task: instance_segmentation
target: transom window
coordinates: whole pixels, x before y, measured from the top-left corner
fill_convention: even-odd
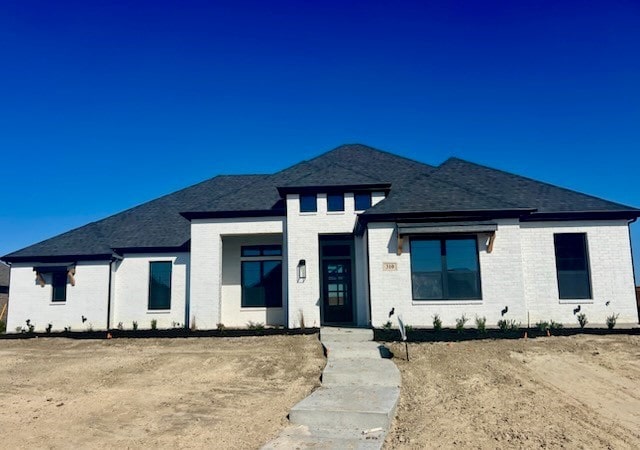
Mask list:
[[[338,194],[328,194],[327,199],[327,207],[328,211],[344,211],[344,194],[340,193]]]
[[[372,197],[370,191],[365,193],[355,193],[354,197],[355,199],[355,210],[365,210],[370,208],[372,204]]]
[[[259,245],[257,246],[243,246],[240,251],[243,258],[241,262],[241,286],[242,290],[241,307],[247,308],[254,307],[282,307],[282,245]]]
[[[171,289],[172,267],[172,261],[157,261],[155,262],[150,262],[149,279],[149,293],[148,310],[167,310],[171,308]]]
[[[317,198],[316,194],[300,194],[300,212],[317,212]]]
[[[591,286],[589,268],[589,263],[586,234],[582,233],[562,233],[554,235],[554,239],[559,298],[562,299],[589,299],[592,297],[591,292]]]
[[[432,238],[412,238],[410,242],[410,252],[413,296],[413,300],[458,300],[481,299],[481,290],[477,240],[475,236]]]

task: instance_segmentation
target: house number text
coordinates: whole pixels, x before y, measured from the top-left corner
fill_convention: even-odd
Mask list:
[[[393,262],[383,262],[383,271],[397,271],[397,263]]]

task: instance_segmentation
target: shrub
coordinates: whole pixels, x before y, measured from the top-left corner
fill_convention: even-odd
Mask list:
[[[556,322],[553,320],[551,320],[549,324],[550,329],[553,330],[563,329],[563,324],[558,322]]]
[[[580,313],[578,314],[577,315],[577,319],[581,329],[582,329],[585,327],[588,322],[587,318],[585,313]]]
[[[6,332],[6,322],[2,320],[0,320],[0,334],[2,334]]]
[[[133,321],[132,324],[132,326],[133,330],[137,330],[138,329],[138,325],[137,321]]]
[[[218,331],[224,331],[225,327],[223,323],[217,323],[217,325],[216,326]]]
[[[151,329],[153,330],[157,330],[157,319],[152,319],[151,322]]]
[[[464,329],[465,324],[467,323],[469,319],[463,314],[460,318],[456,319],[456,329],[458,333],[462,333]]]
[[[392,323],[390,320],[386,322],[383,326],[384,329],[386,330],[390,330],[392,327]]]
[[[550,330],[550,326],[549,322],[544,321],[540,321],[536,323],[536,326],[540,332],[545,332],[548,330]]]
[[[433,327],[435,331],[440,331],[442,328],[442,322],[438,314],[435,314],[433,317]]]
[[[253,330],[263,330],[264,328],[264,324],[260,322],[257,322],[249,321],[247,325],[248,329]]]
[[[606,321],[607,326],[610,330],[614,328],[616,324],[619,314],[613,314],[609,316],[607,316]]]
[[[413,326],[411,325],[405,325],[405,330],[407,334],[413,331]]]
[[[486,317],[480,317],[476,316],[475,321],[476,327],[479,333],[485,333],[486,331]]]
[[[520,324],[514,320],[500,319],[497,323],[498,326],[501,331],[507,333],[505,332],[512,331],[517,331],[519,328]]]
[[[27,327],[27,332],[29,333],[33,333],[35,328],[35,325],[32,324],[30,320],[30,319],[25,320]]]
[[[117,326],[118,331],[119,330],[123,330],[124,329],[123,322],[119,322]]]
[[[52,329],[52,323],[49,323],[45,329],[46,333],[49,334],[51,333]]]

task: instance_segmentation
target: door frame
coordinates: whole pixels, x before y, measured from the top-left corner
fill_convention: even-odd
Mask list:
[[[318,252],[319,266],[319,284],[320,290],[319,294],[320,318],[321,325],[333,325],[352,326],[357,323],[356,308],[356,300],[355,251],[354,234],[325,234],[319,236],[319,248]],[[330,260],[341,261],[350,260],[350,292],[351,314],[351,320],[344,322],[326,322],[324,316],[325,303],[324,292],[325,288],[324,265],[325,261],[332,261]],[[325,256],[323,251],[325,246],[331,245],[349,245],[350,251],[348,256]]]

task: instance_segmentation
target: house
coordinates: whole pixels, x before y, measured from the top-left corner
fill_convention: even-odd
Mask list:
[[[6,312],[8,301],[9,284],[10,270],[8,266],[0,262],[0,321],[4,321],[6,316]]]
[[[436,167],[362,145],[345,145],[273,174],[219,176],[2,257],[12,266],[8,331],[29,321],[40,331],[51,323],[53,330],[130,327],[135,320],[144,329],[155,319],[159,328],[182,326],[213,330],[216,326],[243,327],[252,322],[293,327],[333,324],[382,327],[394,313],[412,326],[430,326],[437,313],[445,326],[454,324],[457,317],[485,316],[493,327],[501,319],[518,321],[524,326],[544,319],[576,325],[576,313],[585,313],[590,323],[603,323],[610,314],[619,314],[618,323],[638,323],[628,223],[640,216],[640,210],[452,157]]]

